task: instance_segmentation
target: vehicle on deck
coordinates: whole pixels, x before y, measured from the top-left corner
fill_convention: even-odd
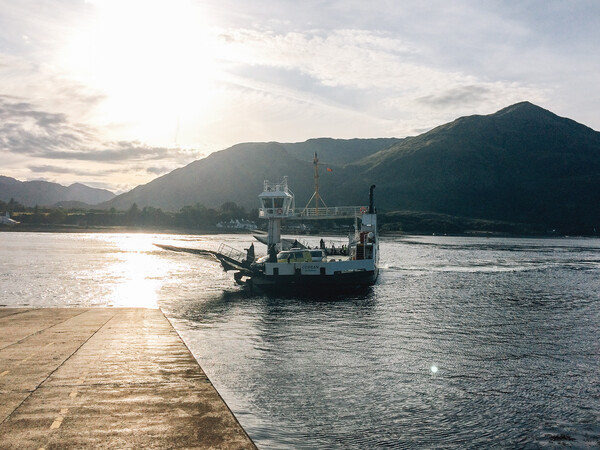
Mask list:
[[[313,262],[321,262],[325,260],[326,256],[323,250],[310,250],[293,248],[293,249],[285,251],[279,252],[277,255],[277,262],[284,263],[290,263]]]

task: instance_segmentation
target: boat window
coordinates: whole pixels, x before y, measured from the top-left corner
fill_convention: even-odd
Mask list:
[[[295,253],[294,257],[298,259],[304,258],[303,257],[303,253],[301,252],[295,252]]]
[[[262,198],[263,208],[272,208],[272,199],[270,198]]]
[[[275,198],[273,199],[274,203],[274,208],[283,208],[284,199],[282,198]]]
[[[322,257],[323,255],[322,251],[321,250],[317,250],[315,251],[311,251],[311,256],[314,257]]]

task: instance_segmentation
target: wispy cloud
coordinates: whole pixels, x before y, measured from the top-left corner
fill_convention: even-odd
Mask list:
[[[0,127],[0,150],[17,153],[35,155],[41,152],[58,151],[62,149],[86,146],[95,140],[93,133],[86,125],[69,123],[65,114],[42,111],[30,103],[21,101],[7,96],[0,96],[0,119],[2,123]]]
[[[542,102],[545,98],[544,90],[529,84],[485,79],[468,72],[450,71],[433,63],[423,54],[416,43],[389,32],[349,29],[331,30],[312,30],[278,33],[271,30],[251,29],[237,29],[224,33],[221,37],[227,44],[223,58],[229,58],[236,63],[236,84],[263,92],[268,96],[278,95],[282,102],[286,99],[311,103],[314,113],[333,117],[327,123],[338,132],[338,137],[353,137],[342,133],[334,123],[343,111],[357,118],[361,114],[363,123],[371,125],[371,133],[365,136],[402,136],[435,126],[465,114],[490,113],[509,104],[527,99],[534,102]],[[354,132],[363,132],[352,126]]]
[[[346,30],[293,32],[277,34],[267,30],[239,29],[225,34],[228,47],[224,57],[249,66],[256,64],[299,71],[308,75],[328,87],[344,86],[360,89],[398,87],[402,82],[403,77],[417,69],[417,65],[411,65],[411,60],[416,50],[403,41],[388,34],[363,30]]]
[[[97,131],[84,124],[71,123],[65,114],[42,111],[30,103],[18,101],[12,97],[0,96],[0,148],[3,152],[24,154],[49,159],[55,159],[108,162],[115,163],[125,161],[148,161],[182,157],[189,157],[188,153],[178,148],[157,147],[145,145],[138,141],[103,142],[99,137]]]
[[[489,99],[489,97],[492,92],[490,88],[483,85],[471,85],[461,87],[453,88],[441,93],[424,96],[417,99],[419,102],[436,107],[462,107],[466,105],[470,105],[477,104]]]
[[[72,123],[66,114],[44,111],[32,102],[26,102],[13,96],[0,95],[0,150],[8,164],[8,158],[11,154],[17,157],[28,157],[32,161],[26,168],[32,173],[51,178],[62,175],[68,175],[86,180],[109,177],[119,175],[123,178],[143,179],[149,174],[163,174],[194,159],[195,152],[185,149],[150,146],[138,141],[102,141],[99,131],[85,124]],[[64,165],[49,164],[50,161],[65,161]],[[157,166],[155,161],[160,161],[164,163]],[[89,163],[98,163],[90,167]]]
[[[150,174],[157,175],[162,175],[168,173],[173,169],[172,167],[158,166],[152,166],[154,167],[149,167],[145,168],[146,172]]]
[[[108,176],[124,172],[124,169],[115,168],[103,170],[96,170],[88,168],[79,168],[73,165],[63,166],[45,164],[43,165],[29,165],[28,168],[32,173],[48,175],[65,175],[63,174],[89,177]]]
[[[126,161],[149,161],[176,158],[182,154],[178,148],[169,148],[145,146],[137,142],[119,142],[107,144],[113,148],[96,148],[85,151],[41,151],[35,155],[50,159],[89,161],[120,163]]]

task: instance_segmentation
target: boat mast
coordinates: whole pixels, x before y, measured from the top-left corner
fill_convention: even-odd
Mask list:
[[[315,191],[314,195],[315,199],[315,211],[318,216],[319,212],[319,186],[318,157],[316,151],[314,154],[314,175]]]

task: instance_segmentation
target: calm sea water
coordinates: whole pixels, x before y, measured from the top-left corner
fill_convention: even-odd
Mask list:
[[[215,263],[193,255],[167,252],[151,246],[153,242],[216,249],[220,241],[241,249],[252,242],[247,235],[191,236],[132,234],[62,234],[0,233],[0,304],[8,306],[113,306],[160,307],[169,317],[231,409],[260,448],[485,448],[593,447],[600,446],[600,239],[523,239],[432,237],[383,238],[381,247],[383,268],[378,284],[365,294],[332,298],[273,298],[247,295]]]

